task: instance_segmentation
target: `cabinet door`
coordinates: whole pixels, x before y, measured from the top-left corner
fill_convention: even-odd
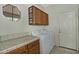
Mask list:
[[[40,16],[41,14],[40,19],[41,25],[45,24],[44,23],[44,14],[42,10],[40,13]]]
[[[43,12],[42,13],[42,23],[43,25],[47,25],[48,23],[48,14],[47,14]]]
[[[25,53],[28,54],[28,47],[29,46],[25,45]]]
[[[8,54],[25,54],[26,53],[25,50],[25,46],[21,46],[23,47],[17,48],[16,49],[9,52],[6,53]]]
[[[38,47],[40,46],[36,45],[30,48],[29,49],[29,54],[38,54],[39,52],[39,51]]]
[[[40,23],[41,25],[40,19],[41,15],[40,14],[41,11],[37,8],[34,7],[33,10],[33,24],[39,25]]]
[[[38,40],[33,42],[29,44],[28,45],[28,53],[31,54],[39,54],[40,50],[39,52],[40,48],[39,50],[39,41]]]
[[[45,13],[45,25],[48,25],[48,15],[49,14]]]
[[[42,12],[42,18],[41,16],[42,20],[42,23],[44,26],[46,21],[45,16],[46,16],[44,12]]]

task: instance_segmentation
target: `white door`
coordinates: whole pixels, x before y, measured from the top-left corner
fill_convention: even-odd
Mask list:
[[[69,12],[67,13],[68,12],[59,14],[59,22],[60,20],[59,25],[59,33],[60,37],[59,35],[60,39],[59,37],[60,41],[60,46],[69,48],[73,49],[77,49],[76,44],[77,44],[76,41],[76,24],[75,13],[73,12]]]

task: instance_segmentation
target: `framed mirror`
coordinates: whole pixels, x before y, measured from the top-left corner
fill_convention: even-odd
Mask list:
[[[6,4],[8,5],[3,6],[3,14],[5,17],[9,17],[12,18],[12,21],[18,21],[21,17],[21,13],[19,9],[15,6],[10,4]]]

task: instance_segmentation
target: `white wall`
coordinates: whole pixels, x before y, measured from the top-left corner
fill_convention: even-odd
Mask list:
[[[76,23],[77,23],[77,20],[79,20],[77,19],[78,17],[77,16],[79,15],[77,13],[78,13],[78,5],[69,5],[67,4],[67,5],[52,5],[50,6],[51,8],[48,9],[50,10],[50,13],[52,15],[52,18],[51,19],[54,21],[52,23],[54,23],[54,24],[52,24],[53,27],[52,28],[53,28],[54,36],[55,37],[56,45],[59,45],[59,33],[58,32],[59,32],[59,16],[62,16],[60,15],[61,13],[66,13],[67,12],[68,13],[68,12],[73,12],[75,16],[73,18],[75,18],[74,20],[75,20]],[[77,33],[78,32],[78,28],[77,28],[78,25],[76,24],[77,25],[75,31]],[[77,40],[77,42],[76,43],[78,43],[78,39],[74,39]],[[77,36],[77,34],[76,35]],[[59,16],[58,15],[59,15]],[[54,18],[53,17],[54,17]],[[61,21],[62,22],[62,21]],[[76,37],[77,38],[77,37]],[[77,44],[78,45],[78,44]],[[77,46],[78,47],[78,46]]]
[[[78,14],[77,19],[78,19],[77,22],[77,28],[78,26],[77,33],[77,38],[78,40],[77,41],[78,45],[77,43],[78,49],[79,52],[79,6],[78,4],[78,7],[77,16]]]
[[[17,22],[11,21],[11,18],[6,17],[3,15],[2,8],[4,5],[5,4],[0,4],[0,35],[5,35],[15,33],[27,32],[31,33],[31,31],[32,27],[29,25],[28,20],[28,7],[32,6],[30,5],[32,4],[13,4],[18,7],[18,8],[21,12],[21,19]],[[41,9],[44,10],[43,7],[42,7],[39,5],[34,5]],[[32,28],[37,27],[40,28],[38,26],[33,26],[34,27]],[[42,26],[40,26],[41,29]],[[38,6],[39,6],[40,7],[38,7]],[[38,28],[36,28],[36,29],[37,29]]]
[[[11,19],[7,17],[6,18],[3,14],[2,7],[5,6],[1,4],[0,7],[0,35],[4,35],[14,33],[27,32],[28,30],[28,16],[27,18],[28,14],[27,16],[28,12],[27,14],[27,8],[25,8],[29,5],[14,5],[18,7],[21,12],[21,19],[17,22],[11,21]]]

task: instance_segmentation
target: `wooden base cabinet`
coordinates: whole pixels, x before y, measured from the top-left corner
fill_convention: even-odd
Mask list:
[[[17,48],[16,49],[6,53],[7,54],[39,54],[40,53],[39,44],[39,40],[37,40],[35,41],[30,43],[24,46]]]
[[[39,50],[38,52],[38,45],[35,46],[30,48],[29,49],[29,54],[38,54]]]
[[[28,45],[28,50],[29,54],[39,54],[40,53],[39,50],[39,41],[35,41],[29,44]]]
[[[21,46],[23,47],[16,48],[16,49],[6,53],[7,54],[23,54],[28,53],[28,48],[25,46]]]

